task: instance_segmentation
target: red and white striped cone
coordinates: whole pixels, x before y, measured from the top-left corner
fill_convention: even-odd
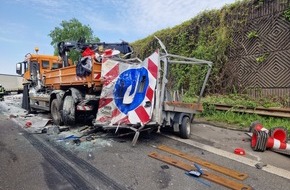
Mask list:
[[[252,132],[252,134],[255,129],[259,131],[264,131],[268,133],[270,131],[268,129],[264,128],[262,124],[258,121],[255,121],[251,123],[249,130],[249,132]]]
[[[288,132],[286,128],[282,127],[274,127],[276,128],[271,128],[269,131],[269,136],[275,139],[279,140],[284,143],[287,143]]]
[[[283,150],[290,150],[290,144],[289,144],[282,142],[279,140],[272,137],[269,137],[267,141],[266,147],[270,149]]]
[[[251,146],[253,150],[258,151],[265,151],[268,147],[268,149],[285,150],[290,150],[290,144],[289,144],[282,142],[279,140],[272,137],[269,137],[269,134],[264,131],[260,131],[255,129],[252,136],[251,142]]]
[[[262,152],[266,150],[266,147],[267,139],[269,136],[267,132],[254,129],[253,132],[253,134],[251,140],[251,146],[254,151],[262,151]]]

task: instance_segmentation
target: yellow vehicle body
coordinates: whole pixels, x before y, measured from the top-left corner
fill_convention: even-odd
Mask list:
[[[91,75],[85,77],[81,77],[77,76],[76,71],[76,65],[72,65],[72,61],[69,61],[69,66],[63,67],[63,63],[60,57],[56,56],[48,55],[31,54],[28,56],[26,56],[26,60],[28,63],[28,68],[30,67],[29,64],[33,62],[38,64],[39,68],[39,78],[44,86],[56,90],[62,89],[62,86],[85,86],[89,88],[94,87],[97,91],[101,90],[101,82],[100,78],[101,74],[101,63],[94,61]],[[31,76],[31,70],[32,69],[27,69],[23,76],[26,80],[30,80]]]
[[[87,86],[89,89],[90,87],[99,88],[94,90],[100,90],[101,86],[101,79],[100,81],[101,73],[101,63],[94,62],[92,72],[92,74],[88,76],[82,77],[80,77],[76,75],[76,66],[74,65],[58,69],[48,71],[44,71],[43,75],[44,77],[44,85],[48,87],[50,87],[54,89],[61,89],[61,86],[78,86],[82,85],[83,86]]]

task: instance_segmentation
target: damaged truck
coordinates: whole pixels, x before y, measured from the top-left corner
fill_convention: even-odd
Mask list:
[[[106,130],[131,129],[135,134],[132,142],[134,146],[141,131],[168,127],[172,128],[174,132],[178,132],[182,138],[189,138],[191,131],[191,124],[195,115],[200,108],[200,101],[204,91],[213,63],[209,61],[175,55],[168,53],[164,44],[156,37],[155,37],[161,47],[143,61],[137,58],[130,58],[130,54],[134,51],[128,43],[123,42],[119,44],[64,42],[58,43],[59,53],[62,59],[57,56],[50,56],[42,57],[37,54],[27,54],[25,61],[17,64],[17,73],[23,76],[28,81],[24,84],[23,107],[28,110],[44,110],[50,112],[54,123],[58,125],[72,125],[76,122],[78,118],[85,118],[85,121],[89,121],[96,127],[100,127]],[[171,96],[171,94],[167,88],[169,69],[172,64],[180,64],[205,65],[207,69],[199,94],[199,98],[195,104],[191,104],[174,101]],[[72,65],[66,56],[68,51],[73,48],[80,50],[83,56],[76,65]]]

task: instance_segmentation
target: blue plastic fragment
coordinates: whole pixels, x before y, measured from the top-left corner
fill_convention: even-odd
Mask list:
[[[194,165],[199,173],[203,174],[203,170],[202,169],[198,164],[194,163]]]
[[[78,137],[74,135],[69,135],[71,136],[66,136],[68,137],[58,139],[58,141],[71,140],[79,139],[81,137]]]
[[[197,177],[192,175],[188,172],[185,172],[185,174],[191,177],[192,177],[199,182],[209,187],[211,187],[211,185],[203,180]]]

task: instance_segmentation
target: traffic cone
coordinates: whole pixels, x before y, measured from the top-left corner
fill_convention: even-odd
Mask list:
[[[279,140],[272,137],[269,137],[267,140],[267,142],[266,147],[270,149],[283,150],[290,150],[290,144],[289,144],[282,142]]]
[[[268,147],[268,149],[285,150],[290,150],[290,144],[289,144],[282,142],[279,140],[269,136],[269,134],[264,131],[260,131],[255,129],[252,136],[251,142],[251,146],[253,150],[258,151],[265,151]]]
[[[274,127],[276,128],[271,128],[269,131],[269,136],[275,138],[273,139],[277,139],[284,143],[287,143],[288,132],[286,128],[282,127]]]
[[[255,129],[260,131],[264,131],[268,133],[270,131],[268,129],[264,128],[262,124],[258,121],[255,121],[251,123],[249,130],[249,132],[252,132],[252,134]]]
[[[258,130],[254,128],[251,140],[251,146],[254,151],[263,151],[261,152],[265,151],[267,147],[266,146],[267,140],[269,136],[267,132]]]

